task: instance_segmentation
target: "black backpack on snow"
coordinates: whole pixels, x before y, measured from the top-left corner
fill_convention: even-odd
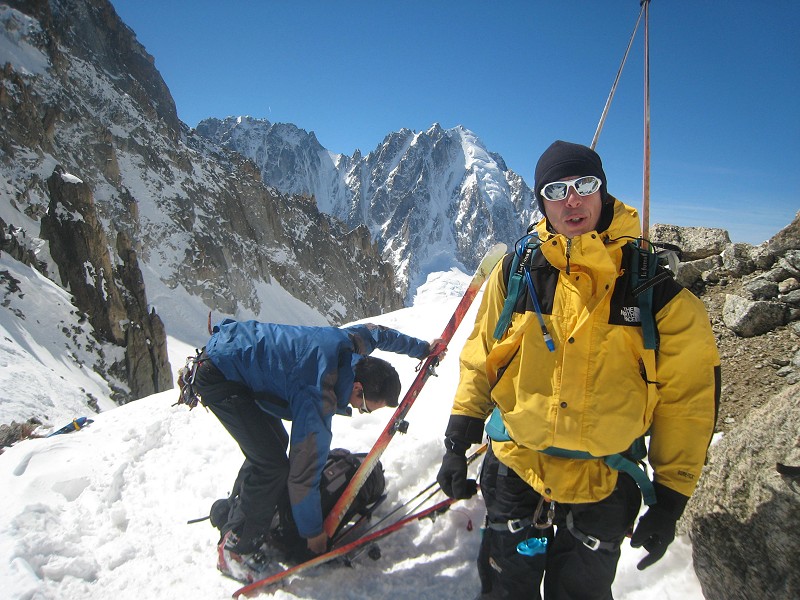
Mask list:
[[[352,453],[347,449],[338,448],[330,451],[327,461],[323,470],[320,488],[323,517],[329,514],[331,510],[340,497],[367,455],[367,453]],[[363,514],[372,504],[380,499],[385,490],[385,477],[382,465],[379,461],[366,480],[353,502],[343,522],[346,522],[356,514]]]
[[[326,516],[338,500],[368,453],[352,453],[346,449],[338,448],[330,451],[321,476],[320,488],[322,515]],[[342,522],[346,523],[356,515],[365,514],[372,505],[383,497],[386,485],[383,465],[378,461],[351,505]],[[210,510],[210,520],[212,525],[220,530],[223,534],[243,522],[244,516],[241,511],[239,496],[240,482],[238,478],[229,497],[215,501]],[[287,501],[278,507],[277,519],[273,522],[273,530],[280,529],[284,535],[296,533],[293,517]]]

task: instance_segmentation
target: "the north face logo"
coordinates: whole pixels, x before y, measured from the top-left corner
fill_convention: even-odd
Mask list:
[[[640,309],[636,306],[631,307],[622,307],[620,313],[622,317],[626,323],[641,323],[640,313]]]

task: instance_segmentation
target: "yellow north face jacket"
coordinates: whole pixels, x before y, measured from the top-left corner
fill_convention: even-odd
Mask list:
[[[571,239],[547,231],[544,219],[536,226],[542,245],[534,257],[531,272],[546,325],[555,342],[555,352],[548,351],[529,293],[520,294],[509,328],[499,341],[492,336],[504,303],[512,257],[509,253],[489,278],[473,331],[460,354],[461,372],[452,414],[485,419],[497,405],[512,441],[492,443],[496,456],[546,498],[565,503],[598,502],[614,490],[618,473],[599,459],[573,459],[550,456],[539,451],[550,448],[587,452],[598,458],[626,451],[637,438],[650,431],[648,459],[657,482],[689,497],[700,475],[714,427],[719,391],[719,357],[704,303],[670,278],[654,288],[653,306],[660,343],[659,351],[644,349],[638,304],[630,290],[626,243],[641,234],[637,211],[614,199],[614,217],[607,231],[587,233]]]

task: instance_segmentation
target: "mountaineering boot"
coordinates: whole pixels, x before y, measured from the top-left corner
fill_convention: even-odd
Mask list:
[[[250,554],[259,550],[265,541],[266,535],[269,530],[269,523],[264,525],[251,519],[245,519],[243,516],[238,519],[232,519],[226,523],[222,530],[222,534],[229,530],[233,531],[236,535],[237,542],[231,542],[231,550],[239,554]]]
[[[236,551],[237,545],[240,541],[235,533],[228,531],[221,539],[218,545],[218,557],[217,568],[223,574],[236,580],[246,583],[251,583],[262,577],[269,562],[262,546],[249,553],[241,553]]]

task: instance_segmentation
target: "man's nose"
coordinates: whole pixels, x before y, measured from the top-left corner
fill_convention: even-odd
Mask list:
[[[582,204],[583,197],[578,194],[574,188],[571,185],[568,189],[568,195],[564,201],[567,206],[574,207],[580,206],[581,202]]]

